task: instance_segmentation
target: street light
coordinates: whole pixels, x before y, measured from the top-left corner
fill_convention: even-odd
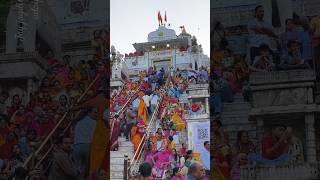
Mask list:
[[[170,48],[170,44],[165,45],[168,47],[166,48]]]

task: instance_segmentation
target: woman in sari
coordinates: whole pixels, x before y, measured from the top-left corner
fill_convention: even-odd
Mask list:
[[[8,109],[7,111],[8,117],[10,117],[18,110],[22,103],[22,101],[19,95],[17,94],[15,94],[12,98],[11,105]]]
[[[226,180],[230,179],[229,178],[230,167],[231,161],[231,149],[228,144],[228,136],[221,126],[222,126],[222,123],[218,120],[214,120],[213,123],[213,138],[214,136],[213,143],[213,148],[214,154],[213,152],[213,157],[215,160],[216,168],[214,164],[214,167],[218,173],[223,175],[225,179]]]
[[[133,127],[131,130],[131,142],[133,143],[134,147],[134,152],[136,152],[138,150],[140,142],[141,142],[143,135],[144,134],[140,132],[142,131],[138,129],[141,129],[141,127],[145,127],[140,123],[138,125]]]
[[[148,141],[148,146],[147,144],[146,152],[144,158],[144,162],[148,162],[151,166],[152,167],[154,165],[152,159],[156,151],[153,149],[154,144],[152,143],[154,142]]]
[[[231,165],[232,167],[230,174],[230,180],[239,180],[240,178],[240,167],[241,165],[245,165],[247,162],[247,155],[250,153],[255,152],[255,146],[252,141],[249,140],[248,133],[247,131],[239,131],[237,135],[237,141],[233,146],[232,150],[233,160]]]
[[[118,143],[118,139],[120,131],[120,120],[117,118],[113,117],[111,121],[110,120],[111,125],[110,123],[111,129],[110,137],[111,145],[110,150],[113,151],[119,150],[118,149],[119,145]]]
[[[143,122],[145,126],[147,123],[147,110],[146,106],[142,97],[143,97],[144,93],[142,92],[140,92],[139,95],[139,100],[140,98],[138,109],[138,118],[140,118]]]
[[[152,174],[156,177],[162,177],[165,170],[166,170],[167,166],[171,164],[171,162],[174,162],[174,159],[172,153],[173,152],[168,149],[168,146],[167,146],[161,151],[160,151],[153,156],[153,162],[154,166],[152,170]]]

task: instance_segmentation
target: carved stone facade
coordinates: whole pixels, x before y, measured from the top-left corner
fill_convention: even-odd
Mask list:
[[[311,70],[294,70],[290,71],[282,71],[254,73],[249,77],[253,95],[253,106],[249,114],[251,121],[255,121],[257,126],[257,137],[261,140],[262,135],[272,124],[279,123],[287,124],[293,127],[303,142],[305,142],[304,149],[305,158],[309,163],[316,162],[315,121],[315,113],[320,108],[315,104],[313,92],[315,87],[315,73]]]
[[[46,62],[37,52],[29,52],[25,53],[5,54],[0,55],[0,82],[1,80],[0,86],[1,90],[7,90],[11,94],[18,94],[22,96],[20,97],[25,97],[24,102],[28,102],[31,93],[38,88],[39,83],[41,79],[45,76]],[[18,88],[22,90],[14,90]]]

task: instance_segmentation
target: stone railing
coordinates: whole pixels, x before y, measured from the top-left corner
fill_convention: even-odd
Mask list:
[[[25,52],[15,53],[5,54],[7,53],[0,54],[0,63],[11,63],[20,62],[33,61],[35,62],[43,68],[46,68],[47,66],[46,60],[42,57],[40,55],[38,52],[34,51],[35,52]]]
[[[251,74],[250,79],[250,84],[253,85],[273,84],[286,83],[294,82],[307,81],[311,81],[315,80],[315,72],[312,70],[290,70],[286,71],[282,71],[262,72],[256,72]]]
[[[260,72],[253,73],[250,77],[250,87],[252,91],[253,101],[253,108],[251,114],[260,114],[265,113],[267,114],[275,112],[279,110],[285,110],[289,112],[301,111],[302,109],[306,109],[309,111],[315,108],[311,107],[314,103],[313,90],[315,86],[315,74],[313,70],[289,70],[287,71]]]
[[[24,52],[20,53],[0,54],[0,78],[35,78],[40,79],[46,74],[45,70],[47,69],[47,60],[41,57],[39,53],[37,52]]]
[[[282,166],[272,167],[241,167],[240,173],[241,175],[240,180],[293,180],[305,180],[318,179],[319,175],[319,171],[318,166],[317,164],[309,164],[305,163],[307,164],[293,165]]]
[[[188,86],[188,90],[197,89],[204,89],[208,90],[209,88],[209,84],[205,83],[207,84],[189,84]]]
[[[209,113],[203,112],[205,113],[190,115],[192,114],[188,114],[187,117],[187,118],[191,120],[194,119],[206,119],[210,117]]]

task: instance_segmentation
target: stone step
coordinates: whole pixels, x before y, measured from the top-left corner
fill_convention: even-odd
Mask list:
[[[233,98],[235,102],[244,101],[244,99],[242,95],[243,94],[237,94],[233,96]]]
[[[221,115],[222,118],[231,118],[235,117],[248,118],[248,116],[249,112],[247,111],[235,111],[231,112],[222,112]]]
[[[112,157],[119,158],[124,158],[124,156],[125,154],[129,156],[129,157],[133,156],[133,152],[129,152],[117,151],[110,151],[110,158],[114,158]]]
[[[222,111],[224,112],[229,111],[244,110],[249,110],[251,109],[251,105],[247,103],[243,103],[236,102],[232,103],[224,103],[222,107]]]
[[[122,147],[133,147],[133,145],[131,141],[123,141],[119,143],[119,146]]]
[[[122,142],[126,142],[127,141],[125,137],[119,136],[118,138],[118,142],[121,143]]]
[[[133,146],[119,146],[118,151],[127,152],[133,152],[134,150]]]
[[[110,164],[111,166],[116,165],[124,164],[124,158],[110,158]]]
[[[115,172],[123,172],[124,170],[124,165],[122,164],[123,165],[118,164],[116,165],[114,165],[110,166],[110,171]]]
[[[114,172],[110,171],[110,178],[111,180],[116,179],[123,179],[123,172]]]

